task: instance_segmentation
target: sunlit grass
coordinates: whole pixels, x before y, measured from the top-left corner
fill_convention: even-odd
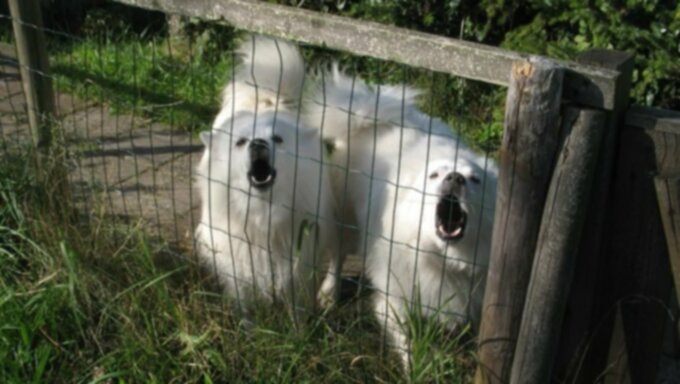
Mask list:
[[[194,132],[204,129],[210,124],[219,106],[220,93],[231,72],[232,55],[227,52],[217,60],[206,61],[200,53],[184,45],[172,46],[167,39],[123,39],[115,41],[93,38],[86,38],[62,45],[52,59],[52,69],[55,74],[57,88],[63,92],[74,93],[85,100],[91,100],[108,105],[114,113],[134,113],[178,129]]]

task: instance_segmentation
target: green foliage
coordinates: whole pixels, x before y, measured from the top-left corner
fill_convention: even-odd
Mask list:
[[[539,54],[562,59],[575,59],[579,53],[591,48],[604,48],[635,52],[636,62],[631,96],[633,103],[680,110],[680,2],[665,0],[599,0],[587,2],[582,0],[485,0],[481,2],[468,0],[436,1],[379,0],[367,1],[322,1],[285,1],[311,9],[379,22],[441,35],[495,45],[522,52]],[[407,81],[436,96],[435,106],[424,103],[424,109],[462,129],[464,136],[475,146],[487,149],[494,149],[500,142],[504,106],[502,102],[504,91],[492,86],[458,79],[430,83],[428,74],[419,75],[417,70],[413,70],[414,74]],[[359,62],[356,72],[372,81],[379,80],[371,73],[388,72],[380,80],[395,83],[398,79],[389,75],[396,66],[355,57],[345,62]],[[435,100],[426,94],[425,99]]]
[[[575,0],[485,0],[481,2],[466,0],[438,1],[377,0],[373,1],[330,1],[302,2],[305,7],[399,26],[442,35],[496,45],[523,52],[539,54],[562,59],[574,59],[577,54],[591,48],[605,48],[633,52],[636,58],[632,97],[633,103],[680,110],[680,2],[668,0],[597,0],[593,1]],[[477,89],[483,93],[494,92],[490,90]]]
[[[140,113],[153,120],[191,131],[198,131],[208,125],[218,109],[219,94],[230,72],[232,57],[226,54],[219,59],[204,51],[197,50],[189,55],[185,46],[175,46],[167,39],[100,41],[88,38],[63,50],[53,58],[53,70],[56,75],[56,85],[61,90],[75,93],[85,99],[93,99],[106,103],[115,112]]]
[[[431,318],[424,318],[420,315],[421,301],[421,296],[417,294],[413,304],[408,310],[403,326],[412,340],[411,347],[411,359],[410,382],[428,382],[433,372],[437,372],[438,382],[455,383],[468,383],[472,381],[472,373],[475,367],[475,359],[468,353],[472,338],[472,330],[468,327],[455,330],[448,329],[434,319],[441,315],[439,311],[435,311]],[[456,351],[455,354],[458,358],[454,360],[450,358],[451,351]]]
[[[636,63],[633,81],[632,98],[634,103],[673,109],[680,109],[680,3],[673,1],[650,0],[644,1],[621,0],[617,1],[601,0],[590,2],[571,0],[557,1],[546,0],[532,2],[534,17],[530,23],[517,27],[507,33],[503,46],[511,49],[572,60],[579,53],[592,48],[604,48],[634,52]]]
[[[165,28],[154,22],[143,28],[134,22],[134,13],[130,14],[130,8],[123,7],[122,16],[112,12],[111,7],[118,13],[120,6],[113,5],[108,8],[91,10],[86,17],[80,32],[81,36],[66,40],[58,36],[51,39],[52,50],[58,52],[52,59],[52,69],[56,76],[56,85],[61,91],[75,93],[85,100],[96,100],[106,104],[115,112],[140,114],[154,121],[158,121],[188,131],[195,132],[208,128],[219,107],[219,95],[231,72],[233,57],[232,52],[236,34],[233,28],[196,21],[188,22],[184,32],[186,39],[167,38]]]

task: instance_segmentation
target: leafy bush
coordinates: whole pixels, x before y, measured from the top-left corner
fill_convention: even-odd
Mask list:
[[[560,59],[574,60],[579,53],[592,48],[604,48],[634,52],[636,60],[631,98],[633,103],[680,110],[680,2],[659,0],[599,0],[587,2],[582,0],[485,0],[481,1],[461,0],[444,1],[426,0],[417,2],[406,0],[319,0],[315,1],[279,0],[280,3],[412,29]],[[492,150],[499,145],[502,132],[504,89],[472,81],[436,75],[438,81],[432,81],[434,76],[424,71],[410,70],[409,76],[403,76],[394,64],[334,53],[329,55],[372,82],[396,82],[404,80],[426,91],[423,101],[423,109],[447,121],[459,129],[474,146]]]
[[[588,2],[573,0],[544,0],[531,2],[535,14],[531,22],[508,31],[502,45],[507,48],[559,58],[572,59],[580,52],[593,48],[603,48],[627,51],[635,53],[635,68],[633,81],[632,98],[634,103],[673,109],[680,109],[680,3],[673,1],[651,0],[638,1],[634,0],[599,0]]]

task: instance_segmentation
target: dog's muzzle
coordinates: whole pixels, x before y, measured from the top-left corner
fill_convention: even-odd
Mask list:
[[[274,183],[276,176],[276,170],[271,164],[271,151],[267,142],[261,139],[253,139],[249,145],[250,167],[248,172],[248,176],[251,186],[261,191],[265,191]]]
[[[437,235],[444,241],[456,241],[462,239],[464,235],[467,219],[467,213],[460,199],[465,182],[465,178],[457,172],[452,172],[444,178],[440,187],[440,197],[436,206],[435,225]]]

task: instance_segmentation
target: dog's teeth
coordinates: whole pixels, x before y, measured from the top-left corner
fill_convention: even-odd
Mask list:
[[[451,237],[455,237],[459,236],[462,232],[462,227],[459,227],[454,230],[455,231],[450,232],[443,226],[445,225],[439,225],[438,229],[440,233],[444,234]]]
[[[260,181],[253,177],[251,179],[254,184],[259,185],[265,184],[272,180],[272,174],[268,175],[266,179],[261,181]]]

